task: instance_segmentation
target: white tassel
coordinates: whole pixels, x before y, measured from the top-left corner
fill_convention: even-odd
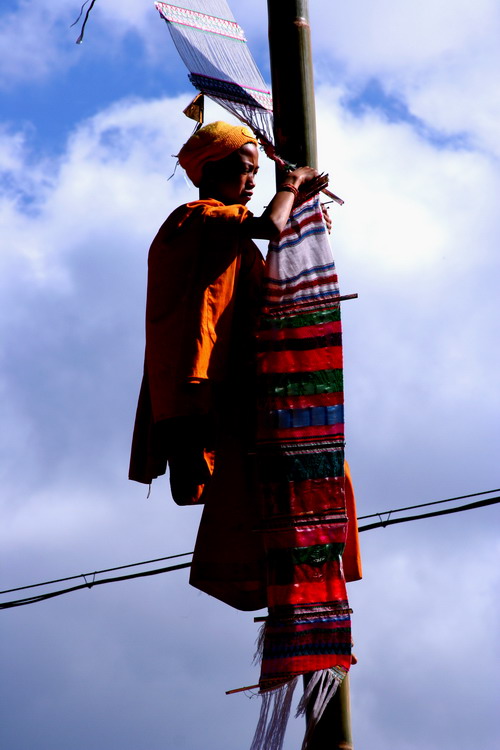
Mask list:
[[[328,704],[335,694],[345,675],[344,671],[340,669],[331,668],[314,672],[309,681],[297,708],[296,717],[307,715],[308,720],[307,729],[301,750],[307,750],[311,738],[314,730],[317,724],[320,720]],[[316,690],[313,702],[312,697]]]
[[[256,640],[256,650],[253,659],[253,664],[256,665],[260,664],[262,662],[264,646],[266,623],[264,622],[260,628],[258,636]]]
[[[281,750],[282,748],[289,717],[293,694],[299,678],[294,679],[274,690],[268,691],[262,694],[262,704],[259,720],[250,750]]]

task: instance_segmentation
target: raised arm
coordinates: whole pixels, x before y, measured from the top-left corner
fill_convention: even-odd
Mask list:
[[[276,193],[261,216],[248,218],[243,225],[244,230],[251,238],[275,240],[283,230],[290,215],[296,198],[300,196],[306,197],[307,195],[316,193],[328,185],[328,176],[319,174],[316,170],[310,167],[302,167],[287,173]]]

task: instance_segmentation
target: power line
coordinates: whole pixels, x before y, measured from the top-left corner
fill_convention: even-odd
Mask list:
[[[94,586],[137,578],[150,576],[190,567],[192,563],[183,563],[177,565],[131,574],[104,579],[91,581],[64,589],[46,593],[35,596],[3,603],[0,604],[0,609],[6,609],[34,603],[86,588],[90,589]]]
[[[395,524],[409,522],[422,519],[446,515],[496,504],[500,501],[500,495],[499,497],[491,498],[479,501],[454,508],[450,508],[422,514],[395,519],[388,518],[375,523],[365,525],[358,528],[359,532],[366,531]],[[389,511],[388,516],[391,513],[397,511]],[[383,514],[373,514],[376,515],[385,515]],[[418,508],[423,506],[414,506]]]
[[[410,510],[442,504],[452,502],[458,500],[490,494],[497,492],[500,492],[500,488],[492,490],[468,494],[454,497],[443,500],[429,502],[425,503],[392,510],[381,513],[375,513],[362,516],[358,516],[357,520],[359,521],[374,517],[379,517],[383,515],[387,515],[389,516],[394,513],[404,512]]]
[[[65,582],[78,579],[83,577],[85,581],[88,578],[105,573],[113,572],[126,569],[164,561],[192,555],[194,553],[190,552],[188,553],[182,553],[130,564],[94,571],[93,573],[81,574],[28,585],[9,589],[0,592],[0,594],[12,593],[18,591]]]
[[[95,576],[104,573],[117,571],[161,561],[192,555],[194,553],[183,553],[150,560],[106,569],[92,573],[83,574],[1,591],[0,594],[5,594],[77,579],[83,578],[85,583],[59,590],[21,599],[0,603],[0,609],[7,609],[26,605],[60,596],[68,593],[86,588],[90,589],[94,586],[156,575],[191,567],[191,562],[120,576],[97,580]],[[357,521],[373,517],[379,517],[381,521],[358,527],[361,532],[396,524],[403,523],[465,511],[500,503],[500,496],[486,499],[457,507],[396,519],[390,518],[391,514],[417,508],[431,506],[466,498],[492,493],[499,490],[491,490],[486,492],[475,493],[445,500],[431,502],[399,509],[358,517]],[[383,515],[387,516],[386,520],[382,520]],[[89,583],[88,579],[92,579]]]

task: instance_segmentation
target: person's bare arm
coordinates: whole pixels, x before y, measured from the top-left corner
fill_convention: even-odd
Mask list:
[[[244,223],[244,229],[250,237],[258,239],[276,239],[284,228],[292,210],[296,196],[294,190],[279,189],[261,216],[248,218]],[[301,167],[287,174],[283,181],[282,185],[289,185],[300,193],[305,195],[319,191],[328,185],[328,176],[319,174],[315,169],[308,167]]]

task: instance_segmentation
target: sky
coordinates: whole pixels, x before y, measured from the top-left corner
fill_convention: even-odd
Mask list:
[[[181,112],[195,92],[151,0],[97,0],[82,45],[76,45],[79,4],[72,0],[4,0],[0,9],[0,514],[0,590],[184,552],[193,549],[200,510],[174,506],[165,476],[148,489],[127,479],[129,448],[142,367],[146,264],[148,245],[170,210],[197,195],[184,177],[173,158],[193,128]],[[499,390],[500,86],[500,9],[496,0],[395,3],[389,0],[311,1],[320,169],[330,172],[332,188],[346,203],[332,209],[332,243],[343,293],[360,295],[343,306],[347,445],[360,515],[499,488]],[[235,611],[190,587],[186,570],[106,585],[0,613],[0,744],[7,750],[244,750],[250,746],[260,699],[224,691],[257,682],[258,668],[252,664],[257,629],[252,614]],[[362,533],[364,579],[349,586],[357,664],[350,675],[354,747],[376,750],[495,750],[500,742],[496,702],[499,649],[499,562],[498,509],[490,507]],[[269,80],[265,0],[233,0],[231,7],[264,74]],[[263,164],[252,210],[259,214],[272,195],[273,167]],[[302,719],[291,721],[283,750],[299,748],[303,731]],[[227,118],[212,104],[210,119]]]

